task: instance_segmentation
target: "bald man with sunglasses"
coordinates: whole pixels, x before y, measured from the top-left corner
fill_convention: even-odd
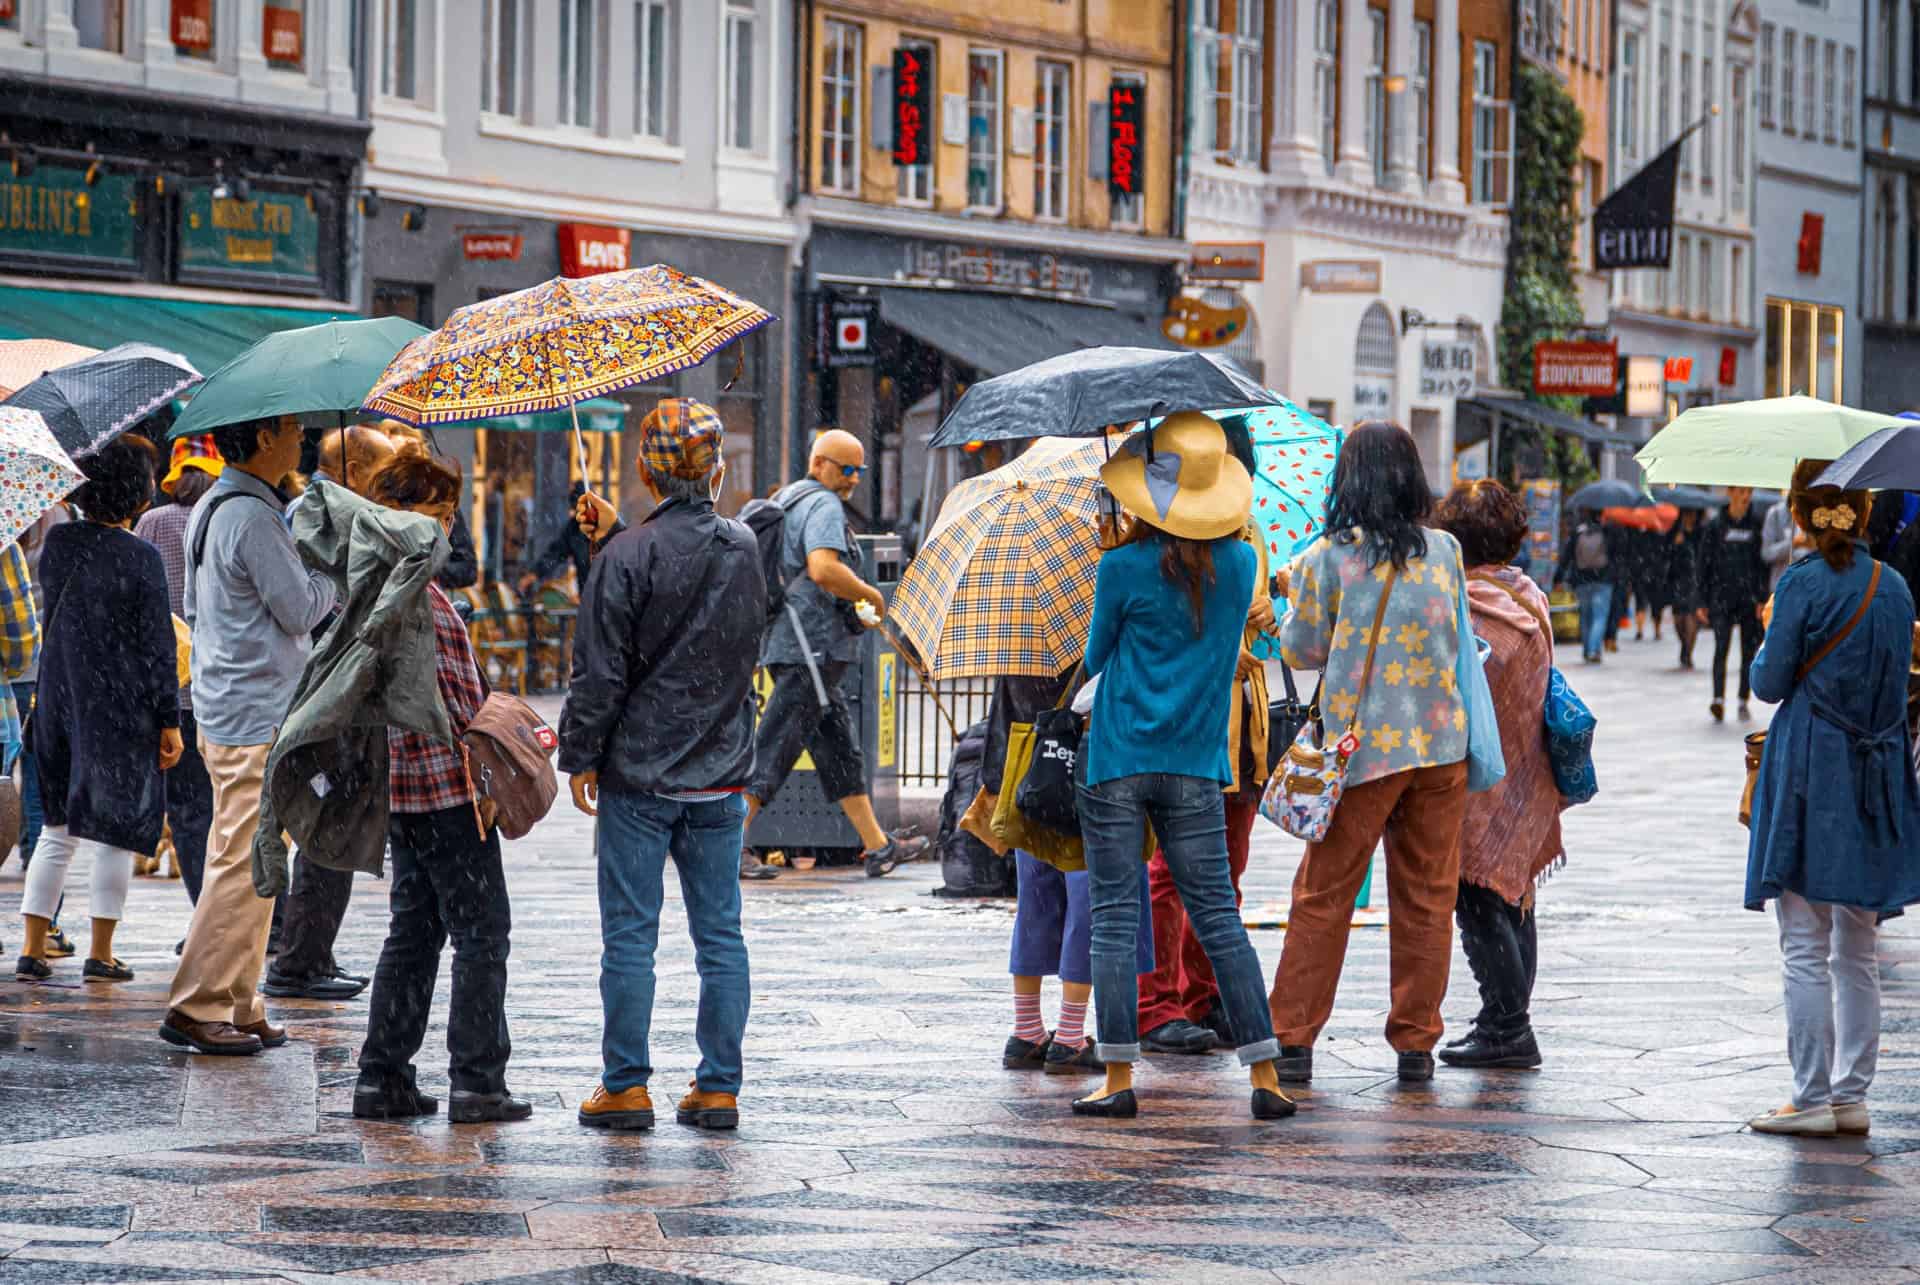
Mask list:
[[[881,593],[861,577],[862,551],[847,522],[844,501],[854,493],[865,471],[865,450],[859,439],[841,429],[823,431],[813,444],[807,477],[782,489],[773,499],[786,510],[781,565],[788,605],[770,624],[760,654],[773,685],[756,733],[755,768],[747,793],[749,830],[758,811],[778,793],[803,749],[811,754],[822,793],[841,808],[862,839],[865,872],[872,878],[888,874],[901,862],[923,857],[930,846],[926,838],[887,834],[878,824],[866,786],[866,765],[855,721],[840,683],[848,669],[858,664],[865,628],[877,627],[886,605]],[[769,878],[776,874],[748,848],[742,853],[741,878]],[[852,609],[863,602],[871,606],[868,624]]]

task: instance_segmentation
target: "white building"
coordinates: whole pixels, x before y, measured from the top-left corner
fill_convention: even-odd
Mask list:
[[[1760,319],[1754,286],[1756,159],[1753,119],[1755,46],[1762,24],[1751,0],[1620,0],[1616,12],[1613,100],[1615,124],[1611,171],[1623,185],[1691,126],[1700,125],[1681,150],[1671,267],[1614,273],[1612,327],[1622,355],[1655,355],[1679,361],[1668,366],[1668,409],[1757,397],[1762,383],[1756,343]],[[1795,111],[1806,111],[1795,89]],[[1642,426],[1656,427],[1665,415]]]
[[[1458,342],[1475,353],[1466,391],[1495,383],[1492,348],[1502,306],[1511,182],[1511,18],[1507,7],[1437,0],[1431,21],[1417,17],[1411,0],[1376,8],[1358,0],[1221,0],[1193,5],[1195,66],[1226,110],[1194,116],[1234,122],[1232,130],[1210,129],[1194,146],[1186,228],[1191,241],[1259,241],[1265,249],[1264,279],[1242,288],[1253,313],[1266,382],[1336,423],[1393,418],[1414,432],[1436,484],[1451,478],[1459,371],[1447,388],[1422,378],[1422,347]],[[1207,58],[1210,48],[1227,48],[1233,57]]]
[[[1898,0],[1867,0],[1866,46],[1862,54],[1864,190],[1861,252],[1863,277],[1859,305],[1865,322],[1859,404],[1876,410],[1897,411],[1920,407],[1920,48],[1920,10]]]
[[[1865,367],[1860,299],[1863,256],[1856,236],[1861,225],[1863,180],[1860,145],[1860,44],[1865,13],[1862,0],[1828,0],[1818,7],[1795,0],[1761,0],[1755,108],[1758,156],[1755,230],[1764,253],[1757,259],[1761,390],[1766,397],[1799,393],[1856,404]]]

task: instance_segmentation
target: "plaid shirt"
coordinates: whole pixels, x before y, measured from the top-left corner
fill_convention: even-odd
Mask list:
[[[474,798],[465,762],[458,748],[419,734],[388,729],[391,812],[418,815],[472,804]],[[464,732],[482,705],[485,693],[466,628],[441,588],[430,584],[428,590],[434,624],[437,686],[456,736]]]
[[[34,601],[26,557],[17,542],[6,546],[0,557],[0,672],[9,682],[18,680],[31,671],[37,661],[42,640],[40,624]]]

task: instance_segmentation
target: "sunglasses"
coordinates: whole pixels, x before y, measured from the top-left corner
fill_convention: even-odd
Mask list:
[[[844,478],[856,479],[862,476],[866,468],[864,464],[853,465],[839,464],[839,468]]]

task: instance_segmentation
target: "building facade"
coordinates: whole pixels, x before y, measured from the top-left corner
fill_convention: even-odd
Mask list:
[[[550,279],[661,261],[716,282],[787,318],[787,266],[795,231],[784,204],[791,14],[787,0],[634,0],[421,0],[367,7],[372,133],[363,181],[360,274],[368,311],[438,325],[453,309]],[[728,510],[768,486],[786,470],[788,340],[794,328],[784,320],[756,332],[706,364],[616,395],[630,413],[595,414],[594,423],[633,424],[663,394],[693,396],[714,404],[728,423]],[[496,427],[439,432],[442,447],[467,459],[474,482],[475,529],[492,538],[486,565],[510,577],[566,518],[568,488],[582,468],[566,434]],[[645,508],[633,470],[633,445],[611,434],[591,441],[588,468],[631,514]]]
[[[1574,184],[1576,213],[1574,260],[1583,316],[1591,326],[1606,325],[1612,299],[1607,274],[1593,271],[1589,217],[1594,207],[1607,196],[1616,177],[1608,167],[1611,117],[1610,99],[1613,44],[1611,27],[1613,6],[1606,0],[1564,0],[1564,8],[1554,0],[1527,0],[1521,5],[1520,55],[1555,69],[1582,114],[1583,127]]]
[[[792,165],[799,180],[795,214],[804,234],[798,403],[800,434],[831,424],[861,436],[875,465],[856,503],[873,522],[913,526],[931,516],[957,462],[928,459],[925,440],[968,383],[1056,353],[1103,343],[1169,346],[1159,327],[1183,246],[1175,237],[1176,132],[1175,19],[1172,3],[1109,4],[1094,0],[803,0],[795,114],[801,120]]]
[[[1866,364],[1861,302],[1863,257],[1856,237],[1863,215],[1859,68],[1866,6],[1857,0],[1832,0],[1815,7],[1793,0],[1761,0],[1754,110],[1758,152],[1755,233],[1764,252],[1757,260],[1760,392],[1764,397],[1799,393],[1857,405]]]
[[[1756,148],[1753,110],[1760,17],[1748,0],[1619,0],[1615,15],[1612,166],[1618,188],[1690,129],[1680,153],[1671,267],[1612,272],[1612,329],[1622,355],[1655,355],[1668,359],[1666,404],[1661,415],[1643,417],[1629,426],[1642,436],[1685,407],[1760,396],[1763,375],[1759,358],[1760,302],[1756,294]]]
[[[99,347],[139,339],[178,349],[206,373],[267,332],[350,313],[354,288],[351,268],[352,194],[368,131],[360,118],[353,0],[312,0],[279,8],[232,0],[134,4],[119,0],[9,0],[0,7],[0,289],[0,338],[52,337]]]
[[[1232,47],[1236,57],[1218,61],[1211,91],[1231,107],[1232,130],[1222,133],[1202,110],[1190,146],[1189,237],[1198,242],[1258,242],[1264,250],[1263,279],[1243,285],[1270,384],[1336,423],[1393,418],[1413,431],[1436,485],[1452,476],[1456,402],[1496,382],[1492,346],[1501,311],[1512,175],[1513,8],[1500,0],[1196,0],[1190,12],[1194,48]]]
[[[1860,258],[1864,275],[1858,304],[1865,324],[1859,405],[1889,412],[1920,408],[1920,46],[1920,11],[1897,0],[1868,0],[1862,61],[1864,161]]]

